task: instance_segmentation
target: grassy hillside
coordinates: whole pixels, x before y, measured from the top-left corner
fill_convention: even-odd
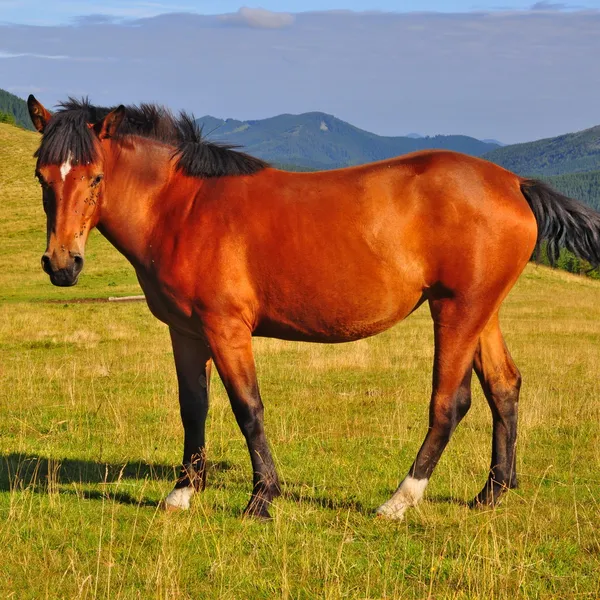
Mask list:
[[[374,519],[372,510],[388,497],[410,465],[426,431],[432,360],[431,318],[425,308],[385,334],[351,344],[332,346],[256,340],[255,348],[266,412],[266,425],[285,490],[273,509],[274,521],[266,526],[239,518],[251,490],[247,451],[215,372],[208,427],[209,486],[187,514],[164,514],[157,505],[171,488],[183,443],[167,329],[152,317],[144,304],[77,304],[71,300],[137,291],[133,270],[97,235],[91,239],[85,270],[77,288],[52,288],[38,265],[44,246],[44,217],[31,157],[38,136],[0,124],[0,597],[23,600],[45,598],[194,600],[198,598],[496,598],[598,598],[600,594],[600,442],[598,390],[598,349],[600,345],[600,283],[530,265],[506,302],[502,320],[509,345],[523,375],[518,456],[521,485],[495,510],[470,510],[464,505],[482,486],[489,463],[491,427],[490,413],[477,385],[472,410],[456,432],[429,486],[424,503],[400,524]]]
[[[305,168],[326,169],[375,161],[422,149],[439,148],[450,149],[478,156],[494,148],[495,144],[486,143],[467,136],[440,136],[420,138],[402,137],[383,137],[360,129],[325,113],[314,112],[297,115],[285,114],[263,120],[239,121],[234,119],[220,120],[208,115],[198,120],[211,139],[222,141],[239,145],[252,154],[279,165],[292,165]]]
[[[600,169],[600,125],[592,128],[577,132],[527,143],[505,146],[494,150],[484,155],[485,158],[521,175],[535,174],[545,176],[594,171]]]
[[[17,125],[33,131],[34,128],[29,116],[26,102],[19,97],[4,90],[0,89],[0,113],[5,113],[11,115],[15,118]]]

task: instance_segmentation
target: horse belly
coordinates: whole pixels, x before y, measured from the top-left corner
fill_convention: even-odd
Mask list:
[[[259,322],[254,332],[256,336],[273,337],[296,341],[306,341],[332,343],[353,341],[374,335],[387,329],[406,317],[421,304],[422,290],[418,285],[405,285],[397,284],[393,286],[373,286],[348,289],[332,286],[327,293],[315,293],[306,289],[278,303],[271,303],[270,309]],[[287,309],[281,310],[284,305]]]

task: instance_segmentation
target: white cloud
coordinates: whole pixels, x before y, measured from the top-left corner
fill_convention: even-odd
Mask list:
[[[0,51],[0,59],[23,58],[31,58],[49,60],[66,61],[89,62],[107,62],[116,61],[117,59],[113,57],[81,57],[65,55],[53,55],[40,53],[24,52],[10,52]]]
[[[15,53],[0,51],[0,59],[28,57],[44,59],[57,60],[68,60],[72,57],[65,55],[52,55],[33,53]]]
[[[237,13],[222,15],[219,18],[221,22],[226,24],[246,26],[253,28],[274,29],[278,29],[291,26],[294,22],[295,16],[289,13],[283,13],[275,12],[260,8],[241,7]]]

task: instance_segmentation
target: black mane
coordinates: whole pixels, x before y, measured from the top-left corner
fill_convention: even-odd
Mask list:
[[[173,156],[177,161],[177,168],[189,176],[204,178],[253,174],[269,166],[266,162],[235,150],[235,146],[211,142],[204,139],[200,128],[191,115],[182,112],[178,119],[166,108],[152,104],[125,106],[125,116],[115,137],[138,136],[156,140],[173,147]],[[94,131],[87,126],[101,122],[115,107],[96,107],[86,99],[78,100],[71,98],[61,104],[44,131],[40,147],[35,154],[41,165],[60,164],[69,161],[73,164],[87,164],[96,160],[97,148]]]
[[[269,166],[265,161],[236,150],[237,146],[205,141],[202,136],[202,130],[192,116],[182,111],[177,122],[180,138],[175,155],[177,159],[177,168],[189,175],[201,177],[218,177],[230,175],[247,175],[255,173]]]

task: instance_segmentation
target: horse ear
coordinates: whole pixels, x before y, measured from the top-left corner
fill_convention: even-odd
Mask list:
[[[36,129],[42,134],[44,130],[51,118],[51,114],[33,95],[29,95],[27,102],[28,109],[31,120]]]
[[[125,106],[120,105],[106,116],[101,122],[97,124],[98,135],[100,139],[106,139],[114,136],[125,116]]]

